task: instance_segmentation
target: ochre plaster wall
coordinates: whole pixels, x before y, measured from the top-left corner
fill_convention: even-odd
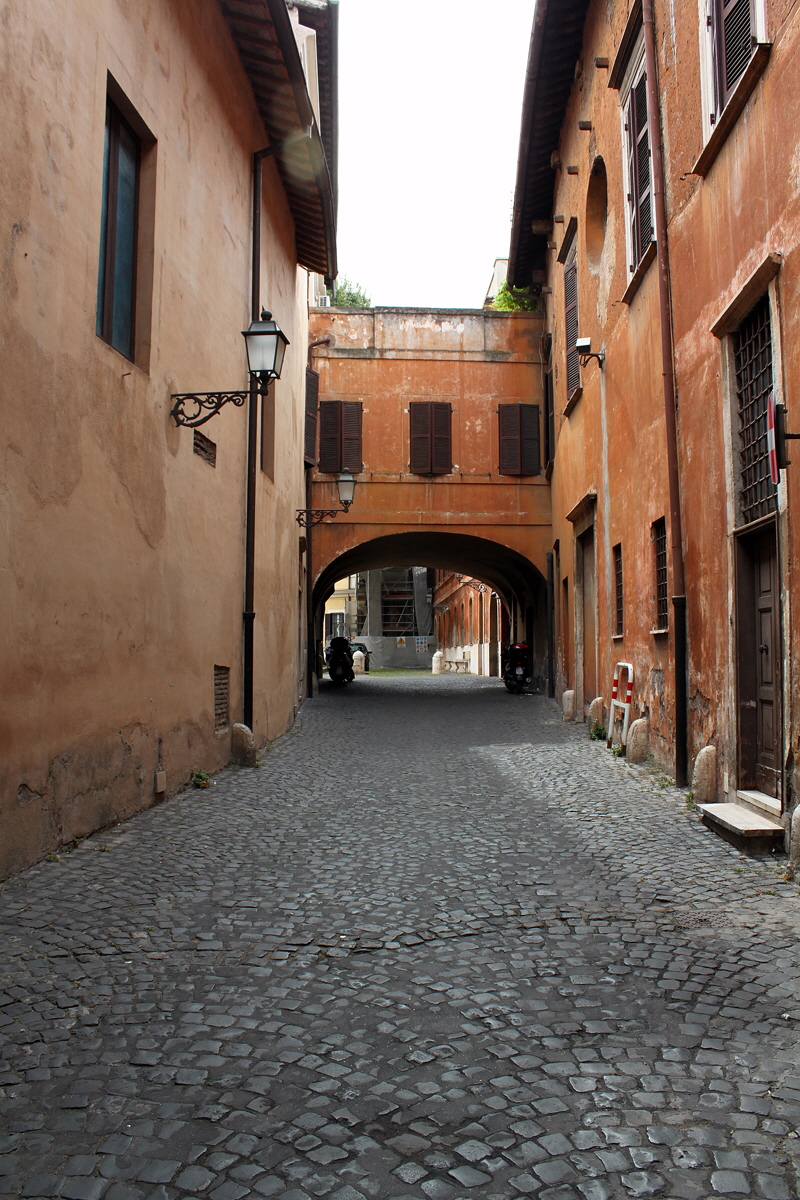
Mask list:
[[[182,787],[193,769],[216,770],[230,759],[230,732],[214,733],[213,666],[231,667],[231,719],[240,719],[246,414],[229,406],[202,430],[218,444],[215,470],[192,452],[192,431],[177,429],[169,416],[171,392],[246,386],[242,330],[250,321],[251,153],[266,142],[248,83],[215,0],[143,0],[139,4],[66,0],[54,22],[52,4],[34,0],[7,9],[0,54],[5,167],[0,216],[6,239],[0,266],[5,303],[2,330],[3,462],[0,486],[0,608],[4,615],[0,645],[0,874],[15,870],[60,844],[153,803],[153,771],[166,769],[169,792]],[[264,297],[292,341],[279,391],[276,482],[259,479],[255,734],[259,743],[288,727],[298,700],[298,547],[291,512],[303,502],[300,438],[306,322],[303,299],[305,276],[294,265],[294,228],[274,164],[265,164]],[[148,161],[154,202],[151,322],[133,364],[95,336],[95,321],[107,76],[109,72],[157,140]]]
[[[461,533],[481,537],[523,555],[546,578],[546,553],[550,543],[550,491],[546,476],[514,477],[499,474],[498,403],[537,403],[543,419],[541,351],[542,318],[533,314],[484,311],[458,312],[393,309],[357,310],[317,309],[310,314],[310,341],[330,337],[333,342],[315,351],[315,365],[320,374],[320,399],[359,400],[363,406],[363,465],[351,510],[313,529],[313,573],[315,579],[339,554],[377,538],[398,533]],[[427,477],[409,474],[409,401],[444,400],[452,405],[453,473]],[[337,507],[335,477],[313,472],[312,506]]]

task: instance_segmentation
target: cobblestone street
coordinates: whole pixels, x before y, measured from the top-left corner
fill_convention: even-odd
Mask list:
[[[256,771],[228,769],[206,790],[192,790],[8,881],[0,897],[1,1193],[72,1200],[174,1200],[179,1197],[377,1200],[493,1200],[532,1195],[544,1200],[742,1196],[787,1200],[800,1195],[800,902],[779,861],[746,857],[705,829],[664,777],[619,761],[542,697],[509,697],[497,679],[423,677],[361,678],[340,694],[325,686]]]

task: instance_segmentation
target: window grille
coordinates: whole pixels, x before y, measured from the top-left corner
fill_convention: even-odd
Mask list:
[[[230,724],[229,710],[230,688],[230,672],[229,667],[214,665],[214,723],[215,731],[225,730]]]
[[[623,631],[623,614],[624,610],[623,601],[623,588],[622,555],[621,544],[618,544],[613,547],[615,582],[615,627],[614,631],[616,636],[622,635]]]
[[[664,517],[654,522],[652,529],[652,536],[654,548],[656,595],[656,630],[667,630],[669,623],[668,587],[667,546],[666,521]]]
[[[739,424],[740,492],[741,515],[744,523],[748,523],[777,510],[776,489],[771,480],[767,441],[767,401],[773,387],[771,332],[768,296],[764,296],[745,318],[733,336],[735,358]]]

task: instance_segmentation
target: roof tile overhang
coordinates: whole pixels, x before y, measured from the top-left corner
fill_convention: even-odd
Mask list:
[[[533,271],[545,268],[548,234],[531,230],[533,221],[552,221],[555,176],[550,160],[558,144],[560,131],[575,76],[575,66],[581,50],[584,25],[590,0],[537,0],[531,38],[523,101],[516,185],[513,211],[511,244],[509,256],[509,283],[515,287],[526,287],[531,283]]]
[[[275,157],[294,221],[297,263],[332,279],[337,275],[334,189],[322,139],[309,97],[299,53],[284,0],[220,0],[220,5],[252,88],[256,103],[271,145],[281,144]]]

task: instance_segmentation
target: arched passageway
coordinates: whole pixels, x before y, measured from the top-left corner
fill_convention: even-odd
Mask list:
[[[498,542],[468,534],[425,531],[388,535],[367,540],[334,557],[320,571],[313,590],[309,645],[319,647],[322,636],[322,618],[325,602],[332,592],[337,580],[360,572],[391,567],[422,566],[463,573],[484,582],[498,595],[506,612],[510,639],[526,639],[533,648],[534,676],[542,686],[548,674],[548,607],[547,582],[537,567],[520,553]]]

